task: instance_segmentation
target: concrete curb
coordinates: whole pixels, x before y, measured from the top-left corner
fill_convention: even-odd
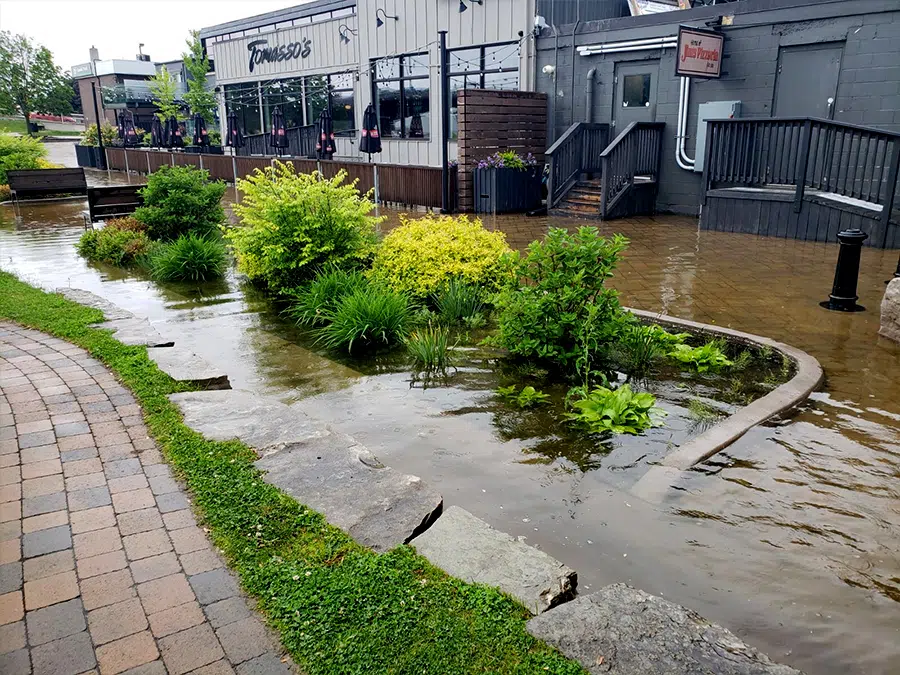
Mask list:
[[[798,369],[793,378],[769,393],[746,406],[710,429],[689,441],[670,454],[658,465],[651,468],[632,488],[631,492],[651,502],[659,502],[662,493],[681,472],[714,455],[731,444],[753,427],[803,402],[821,383],[824,378],[824,373],[818,361],[806,352],[772,339],[723,327],[701,323],[637,309],[624,308],[639,318],[679,329],[687,329],[696,333],[727,337],[731,340],[757,347],[768,347],[790,358]]]

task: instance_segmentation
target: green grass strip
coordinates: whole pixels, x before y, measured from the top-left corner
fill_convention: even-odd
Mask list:
[[[101,313],[29,286],[8,273],[0,272],[0,317],[49,333],[86,349],[94,357],[105,363],[134,393],[142,407],[148,429],[180,477],[185,481],[206,527],[249,593],[255,598],[296,662],[309,674],[354,674],[405,673],[449,675],[455,673],[524,673],[585,674],[580,666],[524,632],[528,614],[521,605],[494,589],[452,579],[405,545],[380,556],[354,542],[347,534],[328,524],[322,515],[302,505],[265,482],[252,464],[256,454],[240,442],[210,442],[184,425],[179,412],[166,396],[182,389],[150,361],[144,347],[124,346],[107,332],[88,327],[102,318]]]

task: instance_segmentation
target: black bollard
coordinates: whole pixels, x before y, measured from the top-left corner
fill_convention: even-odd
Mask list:
[[[857,286],[862,243],[868,238],[867,234],[858,229],[850,229],[837,233],[840,247],[832,291],[828,300],[820,303],[822,307],[831,310],[847,312],[864,311],[864,307],[857,304]]]

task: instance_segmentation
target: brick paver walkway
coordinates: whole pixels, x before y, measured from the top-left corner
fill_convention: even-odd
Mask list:
[[[240,593],[237,583],[197,524],[188,500],[145,429],[138,404],[103,365],[79,348],[39,332],[0,322],[0,603],[0,672],[4,675],[76,675],[84,672],[155,674],[291,673],[294,667],[282,656],[269,632]]]

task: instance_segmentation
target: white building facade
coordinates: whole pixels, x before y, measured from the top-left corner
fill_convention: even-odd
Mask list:
[[[456,133],[456,90],[464,88],[508,89],[530,91],[534,89],[534,0],[394,0],[320,0],[304,5],[206,28],[199,33],[214,64],[221,118],[234,111],[245,134],[268,132],[273,109],[279,107],[289,127],[315,124],[326,105],[331,111],[337,136],[337,159],[364,159],[358,151],[359,131],[366,106],[375,103],[383,142],[382,163],[429,166],[441,165],[441,86],[439,32],[445,29],[449,56],[451,140]],[[451,141],[450,157],[456,156],[455,143]]]

